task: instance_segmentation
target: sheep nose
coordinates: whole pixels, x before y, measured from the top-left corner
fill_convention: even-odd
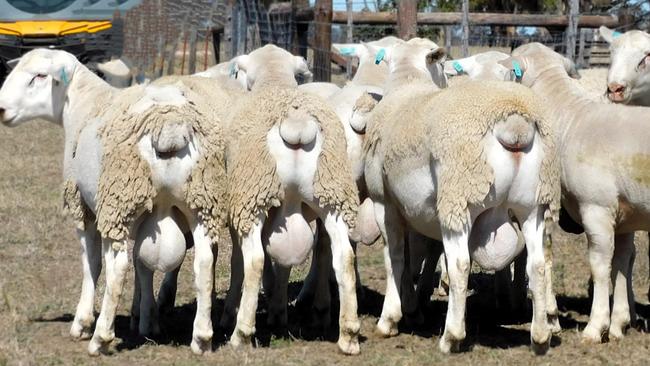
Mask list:
[[[625,90],[625,86],[621,84],[615,83],[611,83],[609,84],[608,85],[608,89],[609,93],[622,94]]]

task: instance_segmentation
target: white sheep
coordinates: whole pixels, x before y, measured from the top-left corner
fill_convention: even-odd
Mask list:
[[[544,228],[544,212],[559,196],[559,173],[556,168],[554,140],[542,114],[542,109],[531,91],[515,84],[490,82],[468,83],[436,93],[430,73],[443,71],[430,67],[445,53],[411,45],[399,45],[394,48],[391,57],[391,73],[385,97],[374,110],[368,122],[368,137],[365,144],[365,178],[386,245],[387,290],[381,317],[377,325],[378,333],[388,336],[397,334],[397,323],[402,315],[400,291],[414,291],[410,286],[402,286],[405,268],[404,251],[404,223],[425,236],[443,241],[450,279],[449,306],[444,333],[439,342],[443,353],[456,349],[465,337],[464,312],[470,257],[485,269],[500,269],[509,264],[522,249],[508,213],[510,209],[521,222],[528,252],[528,272],[533,298],[533,319],[531,327],[531,341],[536,352],[546,352],[550,339],[545,309],[543,236]]]
[[[541,49],[514,57],[523,70],[522,84],[531,87],[534,92],[545,99],[558,141],[562,173],[563,206],[574,220],[583,226],[589,243],[588,254],[594,286],[592,307],[589,321],[583,332],[584,340],[600,343],[608,331],[610,339],[623,337],[626,327],[635,320],[634,299],[631,282],[634,253],[634,230],[650,230],[648,215],[645,208],[650,202],[645,165],[648,156],[646,119],[649,112],[648,108],[623,106],[597,102],[585,96],[584,90],[568,78],[554,52],[549,49]],[[610,318],[609,285],[613,284],[613,302]]]
[[[192,233],[195,255],[194,271],[197,294],[197,312],[194,322],[191,348],[197,355],[210,350],[212,337],[211,302],[213,275],[213,244],[217,241],[226,221],[226,181],[223,132],[219,114],[210,105],[213,99],[185,85],[193,81],[188,80],[172,85],[150,85],[142,90],[133,91],[128,99],[106,106],[110,111],[103,117],[104,125],[99,134],[102,140],[102,165],[97,194],[97,221],[103,244],[107,276],[106,292],[94,334],[89,345],[89,352],[94,355],[105,350],[114,337],[114,319],[128,263],[128,243],[132,240],[136,241],[133,250],[142,299],[140,306],[140,330],[145,334],[150,326],[148,317],[155,308],[152,283],[154,271],[170,272],[179,267],[184,257],[187,245],[184,234],[188,231]]]
[[[498,64],[498,61],[506,59],[511,55],[496,51],[488,51],[464,58],[455,60],[451,60],[445,61],[444,66],[445,74],[453,77],[461,75],[467,75],[470,80],[505,80],[509,78],[510,69]]]
[[[599,30],[600,36],[610,44],[611,60],[607,78],[607,85],[603,86],[607,96],[612,102],[633,105],[650,106],[650,34],[640,30],[631,30],[623,33],[601,26]]]
[[[197,76],[202,77],[216,79],[223,83],[224,83],[229,79],[235,80],[237,85],[241,86],[241,88],[245,90],[247,87],[246,73],[243,71],[238,69],[236,63],[232,61],[223,62],[213,66],[209,68],[204,71],[193,74],[193,76]]]
[[[235,328],[229,342],[235,346],[250,342],[255,330],[255,317],[265,254],[273,260],[276,282],[286,284],[291,266],[303,262],[314,244],[314,234],[308,222],[316,218],[321,219],[331,241],[332,263],[339,286],[340,309],[338,346],[345,354],[359,353],[358,333],[360,325],[357,314],[357,303],[355,291],[354,255],[348,239],[348,231],[353,227],[358,203],[358,196],[345,155],[343,130],[335,114],[319,98],[297,91],[294,75],[297,71],[308,72],[304,59],[294,56],[276,46],[268,45],[236,59],[239,68],[247,73],[247,81],[253,92],[237,108],[229,122],[227,161],[229,185],[229,207],[231,231],[235,237],[235,247],[240,248],[244,274],[243,279],[237,278],[234,267],[229,297],[240,299]],[[271,292],[271,303],[278,304],[273,298],[285,299],[280,309],[269,307],[270,322],[286,323],[286,285],[264,289]],[[235,293],[242,289],[241,298]],[[239,251],[234,247],[233,255]]]
[[[133,71],[132,73],[133,66],[126,60],[120,58],[118,59],[113,59],[96,65],[97,70],[101,72],[105,80],[111,85],[118,88],[124,88],[132,85],[133,77]]]

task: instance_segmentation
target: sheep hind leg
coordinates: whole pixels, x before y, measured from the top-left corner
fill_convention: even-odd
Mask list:
[[[526,272],[529,279],[529,287],[532,295],[533,311],[533,316],[530,329],[531,337],[531,347],[536,354],[545,354],[548,350],[550,346],[551,334],[548,324],[546,305],[546,295],[545,276],[546,260],[544,254],[544,231],[545,227],[544,210],[542,207],[537,207],[528,213],[527,217],[519,216],[524,220],[522,224],[522,232],[524,236],[527,252]]]
[[[77,234],[80,240],[82,252],[81,257],[83,271],[81,295],[70,330],[71,337],[77,339],[89,339],[92,335],[92,326],[95,320],[94,315],[95,291],[102,268],[102,263],[101,244],[98,239],[99,234],[94,223],[87,222],[84,230],[78,229]]]
[[[552,218],[548,209],[545,215],[544,248],[545,262],[545,275],[546,297],[546,301],[547,321],[552,333],[555,334],[560,333],[562,329],[559,322],[559,311],[555,294],[553,287],[553,262],[552,241],[551,228],[554,228]]]
[[[377,331],[381,336],[388,337],[394,336],[398,334],[398,324],[402,317],[400,290],[401,279],[404,274],[404,263],[405,259],[404,242],[404,231],[401,225],[401,220],[396,210],[392,205],[379,202],[374,203],[376,219],[384,240],[384,246],[383,250],[386,273],[386,290],[381,315],[377,325]]]
[[[355,256],[348,237],[349,228],[339,213],[333,212],[327,212],[325,216],[321,218],[324,226],[330,239],[332,256],[332,265],[338,285],[340,304],[338,347],[343,353],[352,355],[360,353],[358,336],[360,329],[360,323],[357,312],[358,306],[357,302],[355,270],[354,266]]]
[[[447,269],[449,277],[449,293],[448,308],[444,331],[439,343],[440,350],[444,353],[455,352],[459,351],[461,342],[466,338],[465,319],[466,299],[470,268],[470,261],[468,243],[471,227],[466,224],[462,231],[456,232],[442,227],[443,242],[447,264]]]
[[[635,252],[634,239],[634,233],[616,235],[615,242],[614,257],[612,263],[612,282],[614,286],[613,303],[609,333],[610,338],[618,339],[623,338],[626,327],[635,321],[634,297],[631,280],[632,270]]]
[[[93,336],[90,341],[88,347],[89,354],[95,356],[107,351],[109,345],[115,337],[114,328],[114,322],[117,308],[123,289],[126,272],[128,268],[128,264],[127,241],[120,242],[107,239],[103,239],[102,244],[106,266],[106,287],[102,303],[102,307]]]
[[[196,354],[201,354],[211,351],[213,331],[211,318],[212,298],[214,276],[213,265],[214,265],[213,244],[207,232],[207,228],[200,222],[195,224],[193,229],[194,249],[195,253],[193,266],[197,305],[196,313],[193,325],[193,332],[191,346],[192,351]]]
[[[255,317],[258,304],[258,299],[261,283],[262,274],[264,267],[264,249],[262,243],[262,229],[264,222],[264,217],[260,217],[259,222],[252,227],[248,234],[243,237],[241,241],[241,248],[243,267],[243,283],[240,302],[237,317],[236,325],[230,339],[230,343],[233,347],[237,347],[243,344],[251,344],[251,339],[255,332]]]
[[[594,205],[585,205],[579,208],[588,241],[588,254],[593,282],[593,299],[589,321],[583,332],[583,340],[596,343],[602,342],[604,334],[608,331],[610,318],[609,297],[609,286],[611,279],[611,268],[614,250],[614,220],[609,209]]]
[[[172,271],[165,273],[165,274],[160,287],[157,299],[158,309],[160,314],[168,314],[172,312],[175,304],[175,300],[177,291],[177,286],[178,276],[180,271],[181,265]]]
[[[137,257],[135,261],[136,273],[136,280],[139,284],[140,293],[139,300],[139,320],[138,331],[140,336],[147,337],[156,336],[160,334],[158,311],[154,298],[153,287],[153,271],[147,268]]]

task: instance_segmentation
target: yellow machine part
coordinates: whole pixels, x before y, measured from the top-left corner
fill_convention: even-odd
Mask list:
[[[63,36],[81,33],[94,33],[109,29],[112,27],[111,21],[53,21],[49,20],[47,21],[28,21],[6,22],[0,22],[0,34],[9,35],[20,37],[58,36]]]

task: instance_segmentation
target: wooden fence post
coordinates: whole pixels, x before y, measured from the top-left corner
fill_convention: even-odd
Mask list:
[[[566,57],[575,62],[575,55],[577,34],[579,13],[579,0],[569,0],[569,6],[568,23],[566,33]]]
[[[405,40],[409,40],[417,35],[417,0],[399,0],[398,3],[397,17],[398,35],[401,38]]]
[[[462,16],[461,20],[462,30],[462,57],[469,57],[469,0],[462,0]]]
[[[314,53],[314,81],[319,81],[330,82],[331,78],[331,32],[332,10],[332,0],[316,0],[315,7],[315,30]]]
[[[445,26],[444,28],[445,44],[445,48],[449,54],[451,53],[452,43],[452,26]]]
[[[346,42],[351,43],[353,42],[353,24],[352,17],[353,5],[352,0],[346,0],[346,8],[348,16],[347,23],[347,37]],[[352,58],[348,57],[346,68],[346,76],[347,80],[352,80]]]
[[[196,72],[197,40],[197,30],[195,27],[191,27],[189,39],[189,45],[188,68],[188,74],[191,75]]]
[[[172,43],[171,48],[168,53],[167,66],[167,75],[172,75],[174,74],[175,66],[175,61],[176,53],[178,46],[178,45],[181,40],[180,36]]]

